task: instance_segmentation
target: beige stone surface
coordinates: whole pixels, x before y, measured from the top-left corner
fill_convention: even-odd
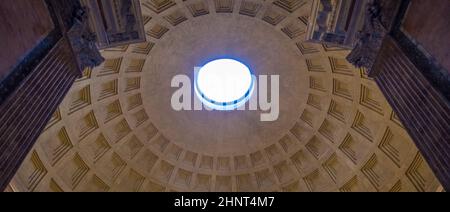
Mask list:
[[[352,67],[344,59],[348,52],[337,48],[304,42],[305,25],[310,6],[309,1],[202,0],[175,1],[173,6],[158,5],[157,1],[145,0],[142,8],[148,22],[145,27],[149,42],[103,51],[107,61],[101,67],[86,71],[85,76],[77,81],[14,179],[11,186],[16,191],[318,191],[436,191],[440,185],[374,82],[365,75],[364,71]],[[231,55],[247,62],[256,74],[279,74],[281,83],[281,111],[279,120],[272,123],[259,122],[259,111],[218,112],[172,111],[169,99],[175,90],[169,86],[173,75],[194,73],[192,67],[222,55]]]

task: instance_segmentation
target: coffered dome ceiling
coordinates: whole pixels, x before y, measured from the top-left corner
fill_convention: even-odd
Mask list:
[[[309,1],[293,0],[264,1],[258,0],[186,0],[143,0],[142,6],[146,21],[147,43],[125,46],[104,51],[105,64],[93,70],[86,70],[84,76],[77,81],[49,124],[13,181],[12,186],[18,191],[435,191],[439,184],[374,82],[365,75],[363,70],[353,68],[344,59],[349,52],[338,48],[303,42],[310,6]],[[207,61],[221,57],[239,58],[250,66],[256,75],[280,74],[280,118],[274,122],[259,122],[260,111],[211,112],[205,111],[174,111],[169,103],[174,90],[170,85],[173,76],[180,74],[193,75],[193,67],[202,65]]]

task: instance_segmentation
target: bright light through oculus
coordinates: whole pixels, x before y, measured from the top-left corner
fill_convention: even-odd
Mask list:
[[[208,63],[199,70],[196,77],[195,87],[195,91],[199,99],[207,106],[213,109],[220,110],[233,110],[242,106],[249,100],[254,89],[254,81],[250,69],[245,65],[238,61],[230,59],[219,59]]]

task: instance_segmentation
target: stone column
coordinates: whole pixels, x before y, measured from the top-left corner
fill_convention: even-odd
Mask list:
[[[387,36],[384,41],[377,59],[372,70],[376,75],[375,80],[381,89],[403,123],[406,129],[429,164],[442,184],[445,190],[450,191],[450,105],[448,101],[430,82],[406,55],[397,42],[391,36]]]
[[[446,190],[450,192],[450,104],[448,98],[448,91],[444,91],[448,84],[443,77],[435,77],[435,69],[430,61],[419,48],[406,37],[402,30],[402,23],[410,5],[411,0],[374,0],[367,5],[366,22],[360,35],[360,39],[355,48],[347,59],[356,66],[367,68],[369,76],[373,77],[421,152]],[[437,36],[445,37],[446,33],[442,33]],[[438,27],[446,27],[445,24]]]
[[[4,190],[31,149],[53,114],[79,74],[78,68],[73,57],[68,40],[62,38],[40,63],[24,80],[20,85],[10,96],[7,100],[0,105],[0,190]]]
[[[45,127],[75,81],[81,74],[84,67],[91,67],[99,65],[103,60],[95,44],[95,38],[88,29],[86,16],[78,1],[72,0],[46,0],[48,11],[55,26],[52,32],[48,34],[46,38],[33,48],[29,49],[30,52],[17,67],[12,70],[9,75],[0,81],[0,191],[4,191]],[[18,30],[29,27],[33,27],[33,23],[23,23],[16,26]],[[24,38],[16,38],[19,40]]]

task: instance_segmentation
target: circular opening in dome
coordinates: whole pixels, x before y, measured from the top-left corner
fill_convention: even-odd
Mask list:
[[[199,70],[196,77],[195,90],[198,98],[208,107],[217,110],[234,110],[244,105],[250,98],[253,92],[254,86],[254,80],[251,72],[249,68],[241,62],[231,59],[218,59],[208,63]]]

